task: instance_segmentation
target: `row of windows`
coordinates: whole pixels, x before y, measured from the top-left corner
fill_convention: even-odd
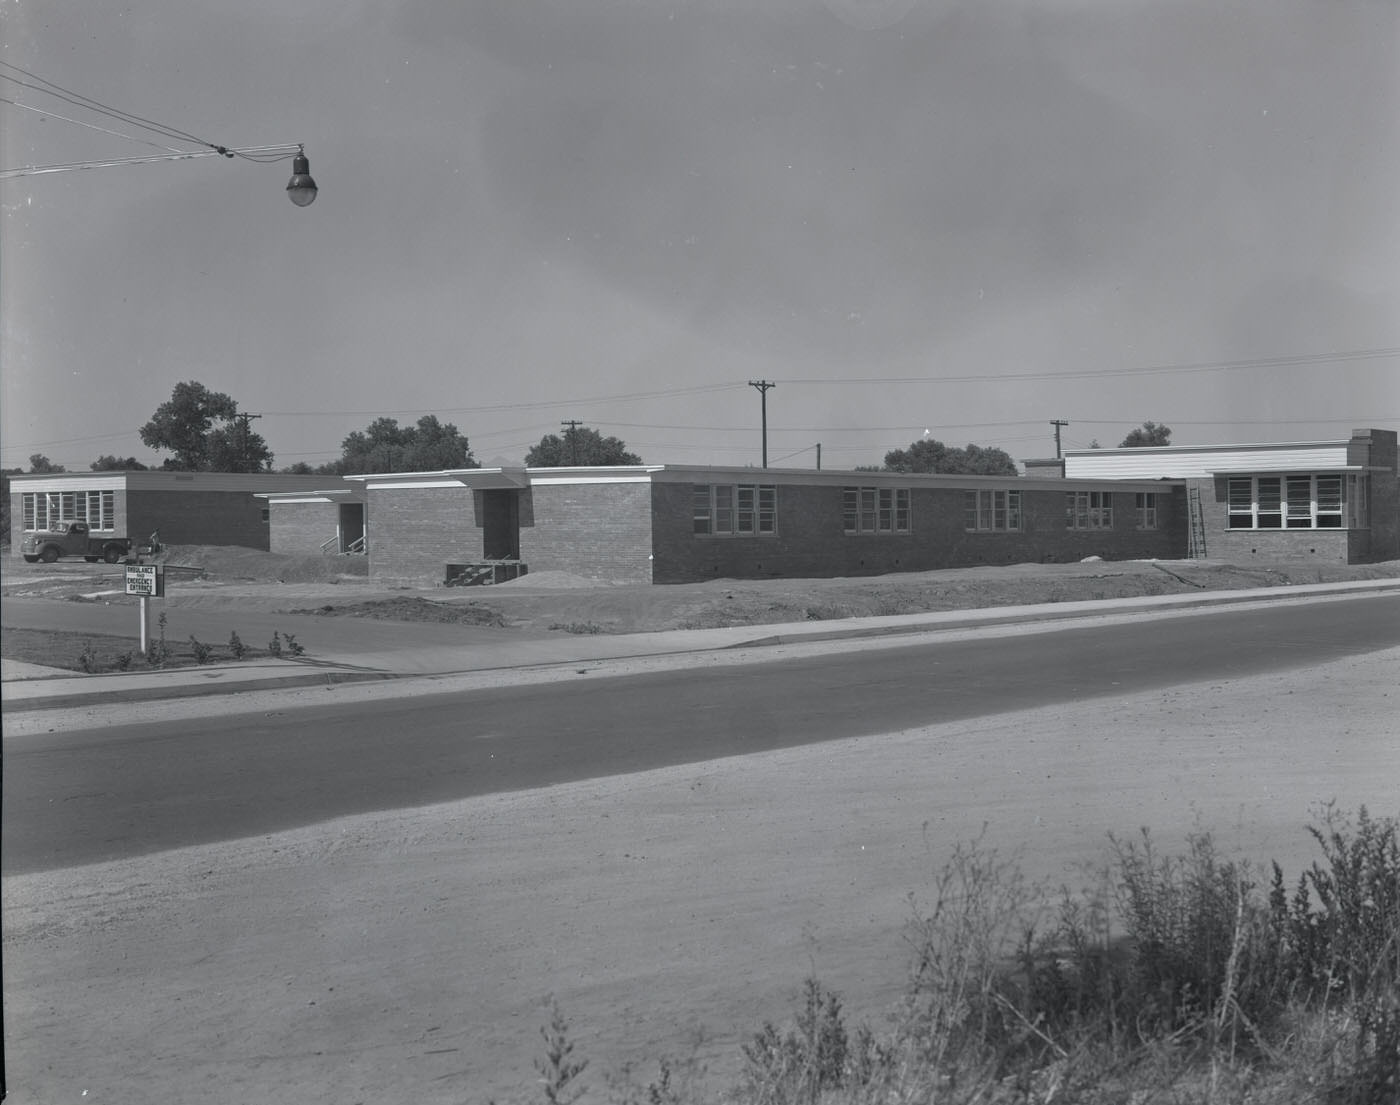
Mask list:
[[[843,489],[843,531],[848,534],[910,533],[910,490],[906,488],[866,488],[848,487]]]
[[[720,536],[747,535],[770,535],[776,533],[776,487],[772,485],[695,485],[693,495],[693,532],[697,535]]]
[[[700,536],[775,535],[777,487],[770,485],[695,485],[693,493],[693,533]],[[904,488],[845,487],[842,494],[844,532],[849,535],[906,534],[911,532],[911,489]],[[964,528],[969,532],[1020,532],[1023,528],[1022,491],[984,489],[964,492]],[[1078,491],[1066,493],[1066,528],[1096,530],[1113,528],[1112,492]],[[1157,498],[1155,493],[1135,493],[1136,528],[1144,530],[1157,529]]]
[[[22,494],[23,529],[30,532],[48,530],[73,522],[85,522],[92,531],[115,531],[115,491],[30,492]]]
[[[1232,477],[1227,480],[1227,524],[1229,529],[1290,529],[1363,528],[1368,524],[1367,483],[1364,477],[1336,474]]]

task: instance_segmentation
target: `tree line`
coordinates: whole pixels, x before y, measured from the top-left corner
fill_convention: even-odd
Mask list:
[[[250,427],[255,416],[241,411],[233,398],[195,381],[176,383],[170,399],[160,405],[139,432],[143,445],[167,455],[158,467],[164,471],[253,473],[274,471],[274,455],[264,438]],[[338,475],[449,470],[480,467],[467,438],[456,426],[428,413],[409,426],[384,416],[343,438],[341,457],[318,467],[299,462],[279,470],[286,473]],[[874,471],[1015,476],[1018,472],[1015,460],[1002,449],[971,444],[956,448],[927,436],[907,446],[886,452],[882,466],[862,466],[857,470]],[[570,422],[561,434],[546,434],[525,456],[526,467],[639,465],[645,462],[621,440],[580,424]],[[1171,429],[1149,420],[1129,433],[1119,447],[1169,445]],[[91,471],[142,471],[151,467],[134,458],[102,455],[90,464]],[[66,470],[41,454],[31,455],[29,473],[59,473]],[[3,471],[5,477],[25,471],[18,468]]]

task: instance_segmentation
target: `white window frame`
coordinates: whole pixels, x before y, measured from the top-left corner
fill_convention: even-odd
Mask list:
[[[911,533],[912,497],[910,488],[868,487],[849,486],[842,489],[843,531],[851,536],[906,534]]]
[[[967,532],[1021,532],[1023,527],[1022,494],[1020,490],[1004,489],[977,489],[964,492],[964,527]]]
[[[92,533],[115,533],[115,492],[111,490],[87,490],[85,491],[25,492],[21,494],[23,532],[41,532],[76,522],[84,522]]]
[[[1135,496],[1136,530],[1158,530],[1158,516],[1157,493],[1153,492],[1136,492]]]
[[[1276,475],[1227,476],[1227,528],[1233,530],[1336,530],[1365,527],[1365,479],[1343,473],[1288,473]]]
[[[1071,491],[1066,493],[1067,528],[1074,530],[1089,530],[1093,531],[1110,530],[1114,529],[1113,506],[1113,493],[1109,491]]]
[[[693,534],[698,537],[740,537],[771,536],[776,534],[776,485],[757,485],[693,484]]]

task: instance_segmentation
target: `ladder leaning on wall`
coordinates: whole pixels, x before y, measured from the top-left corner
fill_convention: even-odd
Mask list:
[[[1189,559],[1199,559],[1207,557],[1203,510],[1199,485],[1192,484],[1187,488],[1188,502],[1189,536]]]

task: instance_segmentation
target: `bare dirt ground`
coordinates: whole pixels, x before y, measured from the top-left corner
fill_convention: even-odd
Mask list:
[[[286,833],[5,880],[5,972],[10,1100],[17,1103],[245,1100],[284,1105],[313,1101],[445,1103],[542,1100],[533,1066],[551,993],[572,1020],[580,1057],[590,1058],[586,1102],[624,1100],[608,1083],[629,1062],[643,1081],[655,1078],[661,1055],[701,1062],[711,1089],[733,1084],[743,1043],[768,1019],[789,1022],[803,978],[813,973],[843,994],[851,1018],[880,1026],[909,969],[906,922],[930,902],[931,880],[955,843],[977,837],[1052,886],[1083,887],[1110,831],[1129,836],[1146,823],[1163,849],[1179,849],[1186,832],[1210,827],[1227,855],[1279,860],[1292,877],[1316,855],[1304,828],[1319,801],[1391,812],[1400,774],[1400,743],[1394,739],[1400,649],[1301,671],[1180,688],[411,810],[354,817]]]
[[[624,633],[781,623],[1044,603],[1236,589],[1400,576],[1400,561],[1365,566],[1264,563],[1241,566],[1218,561],[1140,561],[992,566],[866,577],[823,579],[718,580],[684,585],[608,585],[559,572],[535,573],[505,584],[468,588],[387,589],[368,582],[363,559],[289,556],[232,547],[175,546],[162,553],[171,579],[168,602],[188,606],[237,607],[412,621],[454,621],[578,633]],[[56,565],[7,564],[1,593],[73,600],[121,591],[121,568],[64,562]]]

